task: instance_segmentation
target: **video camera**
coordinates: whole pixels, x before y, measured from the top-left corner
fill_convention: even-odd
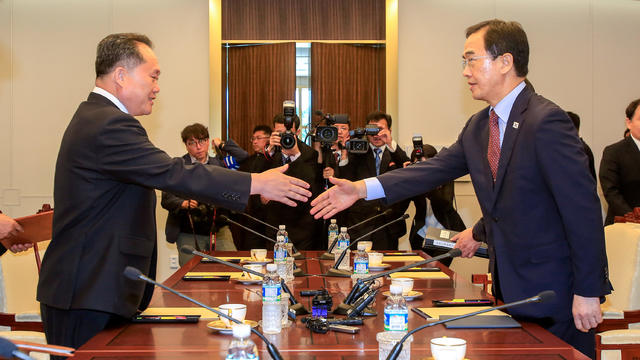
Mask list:
[[[283,105],[284,125],[286,129],[285,133],[280,133],[280,144],[283,149],[292,149],[296,144],[296,134],[291,131],[294,123],[295,109],[295,102],[290,100],[284,100]]]
[[[320,142],[324,146],[330,146],[337,141],[338,137],[338,129],[333,125],[337,122],[341,122],[343,123],[349,121],[349,116],[346,114],[325,114],[320,110],[318,110],[314,113],[322,118],[321,122],[317,125],[314,132],[312,136],[312,141],[316,142]],[[324,125],[320,125],[323,123],[324,121]]]
[[[365,135],[377,135],[381,129],[377,125],[373,124],[368,124],[363,128],[359,128],[349,131],[350,139],[346,145],[348,152],[356,154],[364,154],[368,152],[369,144],[368,140],[365,138]]]
[[[423,140],[421,135],[414,135],[412,138],[413,145],[416,159],[420,159],[426,155],[424,155],[423,146]]]

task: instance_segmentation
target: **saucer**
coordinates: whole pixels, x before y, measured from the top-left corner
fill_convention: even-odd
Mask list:
[[[370,265],[369,266],[369,270],[372,271],[381,271],[389,268],[392,265],[383,263],[376,266]]]
[[[424,293],[412,290],[405,296],[402,297],[404,297],[406,301],[411,301],[423,295],[423,294]],[[386,291],[381,294],[386,297],[390,297],[391,296],[390,291]]]
[[[245,277],[244,274],[239,277],[240,278],[235,279],[235,281],[246,285],[259,284],[261,284],[263,280],[261,279],[252,279],[248,277]]]
[[[232,334],[232,328],[227,326],[225,322],[221,320],[218,320],[207,323],[207,327],[213,331],[217,331],[222,334],[229,335],[227,334]],[[255,328],[258,324],[256,321],[244,319],[243,323],[251,326],[251,328]]]

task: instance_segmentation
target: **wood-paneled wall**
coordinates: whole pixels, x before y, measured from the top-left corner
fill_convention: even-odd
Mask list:
[[[222,0],[222,40],[385,40],[385,0]]]
[[[243,148],[250,149],[251,145],[249,139],[255,126],[259,124],[267,124],[272,127],[272,120],[275,115],[282,112],[282,101],[295,99],[295,43],[280,43],[276,44],[238,46],[223,48],[222,74],[227,74],[226,68],[228,63],[228,75],[223,75],[222,123],[222,133],[224,138],[227,132],[227,117],[226,98],[229,97],[228,120],[229,137],[233,139]],[[228,85],[228,95],[226,90]]]
[[[385,111],[386,106],[385,57],[385,48],[380,46],[341,44],[313,43],[311,49],[311,67],[312,109],[322,109],[326,112],[333,113],[344,113],[349,114],[351,121],[351,129],[364,126],[366,115],[375,110]]]

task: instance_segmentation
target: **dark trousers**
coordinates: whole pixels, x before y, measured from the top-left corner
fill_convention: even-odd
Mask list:
[[[41,304],[41,314],[43,326],[48,344],[71,347],[77,349],[98,333],[110,325],[114,325],[124,323],[125,319],[117,315],[100,311],[76,309],[65,310],[49,306],[45,304]],[[66,357],[52,356],[51,359],[58,360],[66,359]]]

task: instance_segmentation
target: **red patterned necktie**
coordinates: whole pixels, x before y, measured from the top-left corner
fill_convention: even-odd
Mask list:
[[[494,110],[491,110],[489,120],[489,142],[487,156],[490,166],[494,182],[496,181],[496,177],[500,156],[500,134],[498,122],[498,117]]]

